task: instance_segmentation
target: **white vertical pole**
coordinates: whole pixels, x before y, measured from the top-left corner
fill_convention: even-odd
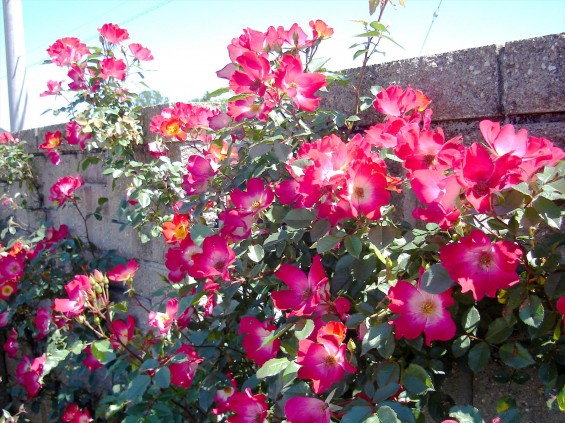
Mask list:
[[[18,131],[24,128],[25,119],[28,96],[26,82],[25,40],[24,35],[22,4],[22,0],[3,0],[3,10],[6,53],[8,93],[9,98],[10,118],[11,131]]]

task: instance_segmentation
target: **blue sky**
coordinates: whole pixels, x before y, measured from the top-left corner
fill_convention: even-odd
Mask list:
[[[215,72],[228,62],[226,45],[246,27],[264,31],[269,25],[289,27],[294,21],[306,29],[311,19],[322,19],[335,29],[334,37],[319,48],[319,56],[331,58],[328,68],[335,70],[360,66],[360,59],[353,63],[350,45],[357,41],[352,37],[362,29],[354,20],[375,20],[368,14],[368,0],[90,0],[23,0],[25,39],[27,52],[28,108],[25,127],[36,127],[58,121],[49,115],[41,115],[42,111],[54,106],[52,98],[39,98],[39,93],[45,90],[47,79],[64,79],[53,65],[40,65],[47,57],[45,49],[57,39],[66,36],[74,36],[89,44],[97,44],[97,28],[111,21],[129,30],[131,42],[139,42],[152,50],[155,60],[146,64],[146,83],[174,101],[186,101],[225,85],[223,80],[216,79]],[[443,0],[423,51],[425,55],[557,33],[565,31],[565,0]],[[382,22],[388,26],[392,36],[404,49],[389,43],[381,45],[387,54],[373,58],[374,63],[418,56],[440,0],[405,0],[406,7],[387,7]],[[9,122],[4,47],[4,33],[0,31],[0,127],[9,128]]]

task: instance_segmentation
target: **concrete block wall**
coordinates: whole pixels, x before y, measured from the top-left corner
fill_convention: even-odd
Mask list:
[[[525,128],[533,135],[547,137],[557,145],[565,148],[565,33],[506,43],[503,47],[494,45],[369,66],[361,91],[362,95],[370,95],[370,87],[374,85],[387,86],[394,84],[409,85],[425,92],[432,100],[432,126],[442,126],[447,138],[462,134],[468,144],[482,139],[478,125],[481,120],[488,119],[514,124],[517,129]],[[120,224],[116,223],[117,209],[124,194],[125,184],[119,183],[113,192],[110,178],[103,176],[99,169],[91,168],[84,176],[86,185],[77,192],[81,199],[84,214],[94,211],[101,196],[111,199],[103,209],[103,221],[89,220],[89,230],[92,241],[102,250],[113,250],[127,258],[136,258],[141,266],[135,281],[149,306],[159,306],[149,293],[163,284],[159,276],[167,273],[163,264],[166,246],[160,238],[142,245],[133,229],[119,230]],[[63,152],[61,165],[57,167],[50,164],[38,147],[43,142],[45,133],[59,129],[63,132],[65,127],[47,127],[18,133],[19,138],[28,142],[29,152],[35,155],[34,164],[40,183],[39,194],[28,213],[18,212],[31,226],[38,224],[40,220],[49,220],[57,225],[66,223],[74,234],[84,235],[83,223],[74,208],[57,208],[48,200],[50,187],[59,177],[77,174],[77,165],[83,158],[82,152],[72,146]],[[496,398],[489,394],[491,380],[488,371],[473,378],[460,373],[449,386],[455,397],[491,410]],[[530,411],[525,421],[558,422],[561,414],[547,411],[544,402],[543,392],[533,392],[526,386],[515,393]],[[353,88],[336,84],[323,94],[321,108],[336,109],[350,115],[354,109]],[[150,119],[161,111],[160,105],[142,110],[147,142],[154,138],[148,131]],[[357,129],[362,129],[378,122],[383,118],[371,109],[363,114]],[[358,68],[345,71],[352,75],[353,87],[356,83]],[[181,160],[181,150],[175,147],[174,152]],[[412,208],[409,198],[403,207]]]
[[[368,67],[361,89],[361,94],[370,96],[370,87],[376,85],[386,87],[393,84],[408,85],[421,90],[432,99],[432,125],[441,126],[448,138],[461,133],[469,142],[482,139],[478,126],[480,120],[487,119],[513,124],[518,128],[526,128],[531,134],[548,138],[558,145],[565,145],[565,134],[563,130],[565,119],[565,33],[559,34],[506,43],[503,47],[494,45],[386,63]],[[351,88],[335,84],[323,96],[322,107],[339,110],[350,116],[354,110],[354,94]],[[379,122],[383,118],[372,108],[363,114],[358,127],[363,128]],[[359,69],[350,69],[345,72],[351,75],[353,84],[357,85]]]

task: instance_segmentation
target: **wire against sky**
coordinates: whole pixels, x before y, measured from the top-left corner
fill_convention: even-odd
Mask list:
[[[431,23],[423,42],[420,50],[419,55],[421,56],[431,30],[434,23],[439,14],[439,11],[443,0],[440,0],[438,5],[433,15]]]

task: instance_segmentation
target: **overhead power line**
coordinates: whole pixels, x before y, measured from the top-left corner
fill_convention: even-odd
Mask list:
[[[440,0],[438,5],[433,15],[429,28],[425,37],[419,53],[420,57],[421,56],[431,30],[436,19],[438,17],[440,8],[443,0]]]

